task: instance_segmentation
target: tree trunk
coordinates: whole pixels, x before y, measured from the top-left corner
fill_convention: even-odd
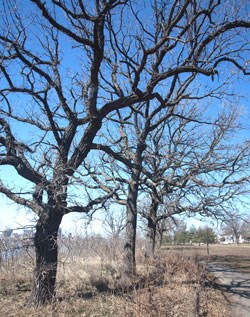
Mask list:
[[[152,257],[155,253],[156,244],[157,228],[157,212],[159,204],[156,199],[152,198],[152,202],[150,208],[147,219],[148,221],[147,230],[146,241],[147,239],[146,246],[146,257]]]
[[[124,249],[124,260],[123,258],[124,272],[125,276],[129,277],[134,275],[136,271],[135,251],[136,245],[136,238],[137,216],[137,205],[138,187],[138,183],[133,180],[129,186],[128,193],[126,210],[127,212],[126,233]]]
[[[148,220],[147,230],[146,239],[146,252],[145,256],[148,257],[152,257],[155,253],[156,241],[157,227],[156,223],[153,219],[153,218],[149,216],[147,220]]]
[[[163,235],[165,231],[165,229],[163,228],[158,228],[159,240],[159,247],[160,249],[163,243]]]
[[[209,256],[209,243],[207,241],[207,253]]]
[[[44,213],[40,216],[36,226],[36,231],[34,239],[35,250],[36,254],[36,266],[34,272],[34,276],[33,287],[30,300],[31,304],[36,307],[52,303],[55,297],[55,287],[57,268],[58,255],[58,251],[57,236],[59,227],[62,219],[61,215],[55,212],[51,211],[47,213]]]
[[[239,234],[237,233],[235,234],[236,246],[240,245],[239,244]]]

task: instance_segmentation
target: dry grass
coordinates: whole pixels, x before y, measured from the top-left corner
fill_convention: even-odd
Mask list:
[[[167,253],[171,252],[175,252],[177,254],[199,258],[200,261],[216,262],[223,265],[231,268],[241,272],[250,273],[250,244],[244,244],[240,245],[211,245],[209,248],[209,254],[208,256],[206,246],[165,246],[162,251]]]
[[[89,317],[93,316],[142,317],[166,317],[195,317],[197,302],[199,300],[200,317],[230,317],[230,313],[226,306],[224,298],[219,291],[204,287],[205,279],[205,270],[197,261],[197,257],[188,255],[181,251],[169,250],[153,260],[146,262],[139,253],[138,275],[133,281],[121,280],[121,265],[119,253],[112,257],[108,252],[104,252],[102,246],[94,251],[92,246],[92,250],[79,250],[80,245],[74,252],[65,253],[60,257],[58,274],[57,301],[52,305],[34,310],[27,305],[32,275],[32,257],[25,257],[1,266],[0,271],[1,284],[0,289],[0,317],[5,316],[22,317],[26,316],[39,317],[58,317],[63,316],[67,317],[84,316]]]

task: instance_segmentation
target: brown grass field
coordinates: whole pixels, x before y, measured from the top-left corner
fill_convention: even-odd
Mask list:
[[[207,253],[207,247],[203,245],[201,246],[164,246],[161,251],[170,251],[172,248],[176,254],[184,254],[185,256],[198,257],[200,261],[216,262],[223,265],[242,272],[250,273],[250,244],[232,245],[226,245],[220,244],[222,245],[209,245],[209,256]]]
[[[0,317],[9,316],[22,317],[26,316],[39,317],[58,317],[63,316],[67,317],[80,316],[92,317],[103,316],[112,316],[165,317],[196,317],[198,313],[200,317],[230,317],[230,312],[223,296],[219,291],[207,286],[207,278],[205,266],[200,264],[200,261],[215,261],[250,272],[250,246],[210,246],[210,253],[209,257],[205,246],[164,246],[159,254],[155,259],[146,262],[143,256],[138,252],[137,267],[138,275],[133,281],[123,280],[120,273],[121,267],[121,259],[119,252],[111,255],[109,250],[99,246],[99,251],[91,252],[76,247],[75,252],[63,252],[60,258],[57,287],[57,300],[51,305],[37,309],[29,307],[28,302],[31,286],[34,257],[32,251],[17,258],[13,257],[0,263]]]

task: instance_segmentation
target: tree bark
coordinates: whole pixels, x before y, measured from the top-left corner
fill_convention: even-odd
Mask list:
[[[147,219],[148,221],[147,227],[146,242],[146,251],[145,256],[149,258],[150,257],[154,256],[155,252],[156,244],[156,242],[157,226],[155,221],[154,220],[150,215]]]
[[[137,205],[138,187],[138,183],[136,180],[132,180],[129,186],[127,200],[127,204],[126,209],[127,213],[126,232],[125,242],[124,249],[124,257],[123,261],[124,269],[124,275],[128,277],[135,275],[136,271],[135,251],[136,245],[136,238],[137,216]]]
[[[58,250],[57,237],[58,231],[62,218],[62,216],[54,211],[49,211],[48,213],[44,213],[40,216],[36,226],[36,231],[34,239],[35,250],[36,254],[36,266],[34,272],[34,278],[33,287],[30,300],[31,305],[36,307],[45,305],[53,302],[55,295],[56,276],[57,270],[58,254]]]
[[[154,256],[156,247],[157,226],[157,212],[159,204],[155,199],[152,199],[151,207],[150,208],[147,219],[148,223],[147,225],[146,244],[146,252],[145,256],[147,257],[151,257]]]

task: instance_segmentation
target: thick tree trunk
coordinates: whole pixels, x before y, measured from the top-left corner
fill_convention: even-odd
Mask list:
[[[156,223],[153,219],[153,218],[149,216],[147,220],[148,220],[147,228],[146,241],[146,251],[145,255],[146,257],[150,257],[154,256],[155,252],[156,245],[156,241],[157,227]]]
[[[157,212],[159,204],[155,199],[152,199],[152,201],[151,206],[149,211],[147,220],[148,220],[147,228],[146,241],[146,252],[145,256],[147,257],[151,257],[154,256],[156,247],[157,226]]]
[[[135,251],[136,245],[136,238],[137,216],[137,204],[138,188],[138,184],[136,181],[132,181],[129,186],[127,201],[126,211],[127,211],[126,234],[124,249],[124,257],[123,261],[124,267],[124,272],[125,276],[130,277],[134,275],[136,271]]]
[[[48,304],[54,301],[55,295],[55,287],[57,268],[58,254],[57,235],[60,224],[62,219],[61,215],[54,212],[48,212],[41,215],[37,223],[35,236],[34,241],[36,256],[36,266],[34,272],[34,278],[33,287],[30,300],[31,304],[36,307]]]

